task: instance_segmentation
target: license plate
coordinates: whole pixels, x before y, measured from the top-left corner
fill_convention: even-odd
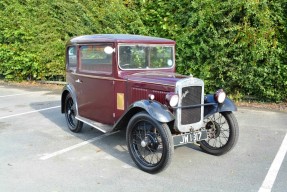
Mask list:
[[[205,130],[201,131],[198,131],[185,134],[177,135],[173,136],[174,146],[183,145],[189,143],[193,143],[199,141],[201,141],[207,139],[207,131]]]

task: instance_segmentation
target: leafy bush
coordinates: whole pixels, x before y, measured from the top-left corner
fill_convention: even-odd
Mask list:
[[[113,0],[109,1],[101,0],[94,1],[90,0],[55,0],[49,1],[27,0],[2,0],[0,3],[0,14],[1,18],[0,31],[0,74],[4,75],[6,79],[19,81],[29,79],[35,80],[42,79],[54,80],[63,79],[65,70],[64,59],[64,53],[66,41],[74,36],[86,34],[99,33],[141,33],[140,30],[145,30],[139,18],[133,10],[129,10],[120,0]]]
[[[207,91],[211,92],[220,87],[224,88],[236,98],[239,99],[246,95],[254,96],[260,100],[281,101],[285,99],[287,94],[286,53],[286,21],[282,18],[286,18],[286,1],[253,1],[249,0],[241,1],[220,1],[215,3],[214,0],[172,1],[168,4],[162,0],[155,1],[137,1],[142,20],[149,30],[149,34],[171,38],[177,41],[177,71],[184,74],[192,74],[205,80]]]
[[[95,1],[89,0],[53,0],[49,1],[29,0],[0,0],[0,75],[10,80],[33,80],[44,79],[53,80],[64,79],[64,50],[66,41],[73,36],[97,33],[126,33],[158,36],[177,40],[177,72],[184,74],[192,74],[200,78],[204,79],[207,92],[212,92],[221,86],[237,100],[247,95],[266,101],[286,101],[287,88],[287,0],[281,0],[274,1],[232,0],[217,1],[211,0],[182,0],[158,1],[146,0],[99,0]]]

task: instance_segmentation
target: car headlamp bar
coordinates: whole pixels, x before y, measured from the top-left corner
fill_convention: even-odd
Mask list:
[[[202,106],[206,106],[217,105],[217,103],[204,103],[206,104],[202,104],[192,105],[185,106],[171,107],[174,109],[182,109],[193,108],[197,108]]]

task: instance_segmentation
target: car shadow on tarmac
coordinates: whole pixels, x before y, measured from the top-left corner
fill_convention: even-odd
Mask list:
[[[102,151],[115,158],[132,167],[136,167],[132,160],[130,156],[126,145],[125,134],[125,130],[120,130],[120,131],[100,139],[96,140],[90,143]],[[60,107],[55,109],[44,111],[38,111],[42,116],[50,121],[55,124],[61,129],[65,132],[78,138],[83,141],[87,141],[91,139],[105,135],[104,133],[88,125],[84,124],[82,130],[78,133],[74,133],[70,131],[68,127],[65,119],[65,115],[61,113]],[[30,106],[36,109],[34,110],[39,110],[39,106],[50,106],[52,102],[33,102]]]

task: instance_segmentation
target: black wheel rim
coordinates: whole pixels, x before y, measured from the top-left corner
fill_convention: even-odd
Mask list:
[[[208,145],[212,148],[216,149],[224,147],[228,142],[231,134],[230,133],[230,128],[228,123],[225,117],[220,113],[217,113],[207,119],[204,120],[205,126],[206,129],[208,134],[208,138],[206,141]]]
[[[73,98],[69,98],[68,100],[67,98],[66,109],[66,115],[67,121],[70,126],[74,128],[76,126],[76,122],[77,120],[75,118],[75,110],[74,103],[72,99]]]
[[[131,133],[131,147],[135,156],[135,157],[140,163],[146,165],[144,166],[152,167],[157,166],[160,162],[163,156],[163,150],[162,138],[160,134],[154,125],[149,122],[145,121],[140,121],[135,124],[135,125]]]

